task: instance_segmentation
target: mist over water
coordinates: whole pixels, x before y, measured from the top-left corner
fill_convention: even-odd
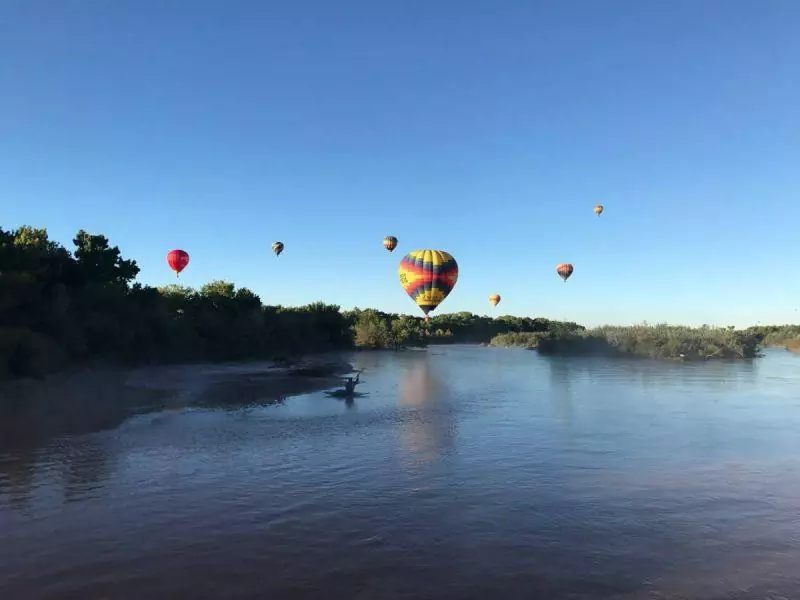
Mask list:
[[[800,356],[776,350],[755,361],[672,364],[646,361],[546,358],[521,350],[455,346],[405,352],[356,353],[347,358],[364,370],[359,390],[369,394],[348,403],[316,392],[275,401],[249,391],[238,404],[228,391],[217,406],[205,391],[202,405],[151,410],[127,401],[125,411],[98,414],[89,407],[56,425],[46,412],[5,419],[0,438],[0,597],[17,599],[106,598],[435,598],[440,599],[515,598],[724,599],[800,598]],[[164,404],[141,383],[142,405]],[[119,386],[105,391],[112,406]],[[189,401],[199,389],[179,395]]]

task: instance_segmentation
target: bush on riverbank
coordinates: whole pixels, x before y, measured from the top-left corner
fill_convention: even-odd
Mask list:
[[[702,327],[694,328],[663,325],[604,326],[588,330],[578,329],[557,329],[543,333],[498,336],[491,341],[492,345],[518,346],[534,349],[545,355],[602,355],[668,359],[701,360],[716,358],[749,358],[757,356],[759,339],[755,333],[727,328]]]
[[[508,347],[521,347],[529,349],[539,349],[541,340],[567,339],[571,333],[582,335],[586,328],[573,322],[562,322],[543,319],[537,319],[539,322],[537,328],[531,331],[518,330],[499,334],[491,338],[490,345]]]
[[[798,340],[800,340],[800,325],[759,325],[750,327],[746,331],[757,336],[761,345],[765,347],[784,347],[791,350],[797,348]]]
[[[788,350],[794,352],[800,352],[800,335],[793,338],[784,340],[783,346]]]

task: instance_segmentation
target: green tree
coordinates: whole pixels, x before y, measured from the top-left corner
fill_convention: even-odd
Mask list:
[[[117,246],[110,246],[108,239],[104,236],[90,234],[81,229],[73,240],[76,249],[74,253],[80,271],[87,282],[102,285],[116,284],[127,287],[138,275],[140,270],[135,261],[123,259]]]
[[[392,344],[392,338],[385,319],[375,311],[371,310],[365,310],[359,316],[354,326],[355,344],[360,347],[375,348],[385,348]]]
[[[402,315],[391,320],[391,338],[395,347],[420,346],[425,345],[423,330],[420,319],[406,315]]]

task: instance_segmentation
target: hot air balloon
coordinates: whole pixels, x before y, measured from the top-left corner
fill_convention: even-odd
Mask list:
[[[594,213],[598,216],[600,216],[602,213],[604,209],[603,205],[597,204],[594,208]]]
[[[396,237],[392,236],[386,236],[383,240],[383,244],[386,250],[391,252],[397,247],[398,241]]]
[[[274,253],[278,256],[280,255],[284,248],[284,244],[279,241],[277,241],[272,244],[272,249]]]
[[[572,274],[574,270],[573,265],[569,263],[561,263],[556,266],[556,270],[559,276],[566,282],[567,280]]]
[[[501,296],[498,294],[493,294],[489,296],[489,300],[492,305],[495,306],[501,301]]]
[[[171,269],[176,272],[176,277],[178,277],[180,273],[188,264],[190,259],[188,253],[179,249],[173,249],[167,255],[167,262]]]
[[[436,308],[449,294],[455,286],[458,276],[458,266],[453,256],[445,251],[427,249],[413,251],[404,256],[400,263],[398,271],[400,282],[406,292],[422,310],[427,317],[428,313]]]

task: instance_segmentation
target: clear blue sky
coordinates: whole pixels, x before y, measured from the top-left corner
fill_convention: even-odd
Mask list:
[[[399,285],[395,267],[405,252],[422,247],[451,251],[461,267],[458,285],[437,312],[464,310],[573,319],[587,324],[650,321],[731,324],[800,321],[800,278],[798,274],[800,201],[800,3],[795,0],[554,0],[386,1],[96,0],[3,0],[0,4],[0,223],[7,228],[28,224],[47,227],[53,238],[67,245],[78,228],[105,234],[141,267],[140,281],[154,286],[176,281],[164,260],[168,249],[184,248],[193,260],[180,279],[191,286],[220,277],[255,290],[266,303],[299,304],[317,300],[419,314]],[[553,270],[561,260],[575,264],[574,276],[564,285]],[[381,249],[387,233],[401,240],[393,255]],[[486,297],[497,291],[504,299],[493,312]],[[277,260],[269,249],[276,239],[287,245]],[[599,219],[591,211],[598,201],[607,207]]]

